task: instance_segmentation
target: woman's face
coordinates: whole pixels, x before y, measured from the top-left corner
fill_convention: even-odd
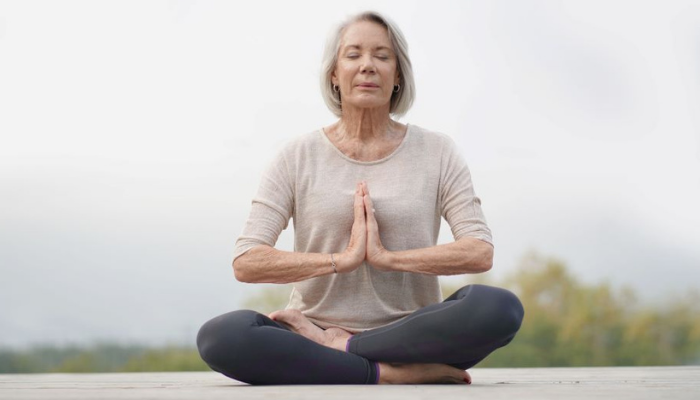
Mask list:
[[[360,21],[347,26],[341,40],[337,63],[332,78],[332,83],[339,86],[343,108],[350,106],[361,108],[373,108],[384,107],[389,108],[394,85],[399,84],[399,78],[396,58],[386,28],[376,23],[368,21]]]

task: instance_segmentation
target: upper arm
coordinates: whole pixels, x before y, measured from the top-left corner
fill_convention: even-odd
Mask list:
[[[261,178],[257,192],[252,200],[250,213],[242,231],[236,242],[234,253],[234,261],[255,246],[263,245],[274,247],[280,234],[287,227],[294,210],[294,187],[289,169],[283,153],[280,153],[266,168]]]
[[[454,142],[450,139],[446,138],[441,161],[440,194],[441,214],[450,225],[455,241],[465,237],[475,238],[492,245],[492,236],[481,207],[481,200],[475,193],[470,172],[466,162],[459,152]]]

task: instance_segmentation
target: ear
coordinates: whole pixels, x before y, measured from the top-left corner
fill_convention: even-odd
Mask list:
[[[335,70],[334,70],[331,75],[331,81],[332,85],[338,85],[338,81]]]
[[[401,81],[400,76],[398,69],[397,70],[395,76],[395,80],[394,86],[400,84]]]

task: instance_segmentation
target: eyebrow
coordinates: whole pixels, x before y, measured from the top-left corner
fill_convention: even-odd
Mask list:
[[[361,49],[361,46],[356,44],[352,44],[344,46],[344,49],[348,49],[350,48],[357,49]],[[387,50],[393,52],[393,49],[389,48],[391,47],[383,46],[379,46],[373,49],[376,51],[377,50]]]

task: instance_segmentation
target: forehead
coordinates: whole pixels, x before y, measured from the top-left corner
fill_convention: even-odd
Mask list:
[[[370,48],[385,47],[392,49],[391,42],[389,38],[387,29],[383,26],[377,23],[369,21],[359,21],[353,23],[346,27],[341,37],[340,46],[342,48],[349,46],[368,47]]]

